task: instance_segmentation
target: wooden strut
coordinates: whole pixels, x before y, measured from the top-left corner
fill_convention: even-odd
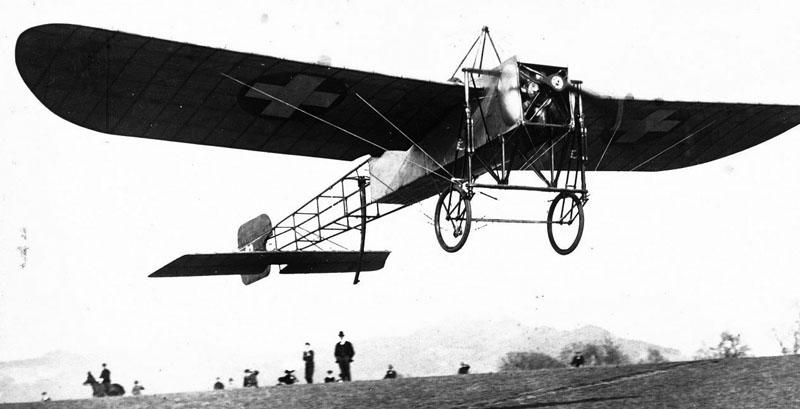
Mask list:
[[[359,278],[362,266],[362,262],[365,248],[366,228],[367,223],[366,206],[366,177],[360,175],[357,179],[360,196],[361,212],[361,234],[360,249],[357,267],[354,279],[353,286],[359,283]]]

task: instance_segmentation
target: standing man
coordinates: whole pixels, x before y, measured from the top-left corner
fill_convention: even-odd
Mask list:
[[[305,379],[309,385],[310,384],[313,383],[314,363],[314,351],[310,348],[310,343],[306,342],[305,345],[305,349],[303,353],[303,359],[305,363]]]
[[[344,339],[345,336],[342,330],[339,334],[340,341],[336,344],[334,354],[337,362],[340,368],[341,376],[342,381],[346,382],[351,381],[350,364],[353,360],[352,358],[355,354],[352,344]]]
[[[110,371],[107,368],[106,363],[102,363],[102,368],[103,368],[99,377],[103,380],[102,381],[101,383],[103,387],[105,393],[108,393],[111,381],[110,375]]]

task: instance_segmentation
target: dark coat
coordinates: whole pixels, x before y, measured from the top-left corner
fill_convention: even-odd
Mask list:
[[[313,367],[314,365],[314,353],[313,349],[308,351],[304,351],[303,354],[303,359],[305,362],[305,366],[308,367]]]
[[[102,383],[111,383],[110,372],[109,370],[104,368],[101,372],[100,376],[98,376],[102,379]]]
[[[352,345],[349,341],[345,341],[344,344],[336,343],[334,354],[337,362],[344,361],[352,361],[352,359],[355,354],[354,349]]]

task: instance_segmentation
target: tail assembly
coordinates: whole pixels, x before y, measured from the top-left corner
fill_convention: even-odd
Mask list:
[[[371,271],[382,269],[390,251],[266,251],[266,244],[273,234],[273,226],[268,216],[263,214],[241,225],[238,231],[239,253],[190,254],[182,256],[154,272],[148,277],[180,277],[234,275],[240,275],[243,283],[249,285],[269,275],[272,265],[281,266],[280,274],[339,273],[348,272]]]
[[[255,218],[241,225],[238,230],[238,246],[240,250],[266,252],[266,242],[272,235],[272,224],[270,218],[265,214],[261,214]],[[270,271],[270,265],[267,265],[263,272],[256,274],[241,274],[242,282],[246,285],[251,284],[269,275]]]
[[[368,200],[370,178],[365,170],[370,160],[365,160],[356,167],[277,224],[273,224],[267,215],[262,214],[241,225],[238,230],[238,251],[233,253],[193,254],[182,256],[153,273],[149,277],[167,277],[240,275],[244,284],[248,285],[269,275],[273,265],[278,267],[281,274],[338,273],[355,272],[354,284],[359,282],[359,274],[363,271],[375,271],[383,268],[390,251],[365,251],[366,224],[399,210],[409,204],[386,204]],[[351,251],[341,244],[338,237],[347,232],[358,232],[360,240],[356,244],[360,250]],[[329,251],[330,247],[342,250]]]

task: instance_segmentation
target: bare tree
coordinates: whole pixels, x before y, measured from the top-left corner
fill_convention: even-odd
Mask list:
[[[648,348],[648,355],[645,361],[643,362],[648,363],[661,363],[669,361],[663,356],[663,355],[660,350],[650,347],[652,348]]]
[[[721,359],[746,357],[750,349],[749,347],[741,342],[741,334],[734,335],[727,331],[723,331],[720,335],[720,343],[715,347],[710,347],[699,350],[696,358],[701,359]]]
[[[800,354],[800,317],[794,323],[794,327],[790,331],[789,336],[787,336],[791,339],[787,341],[785,338],[780,337],[777,333],[777,331],[773,329],[777,340],[781,348],[781,353],[784,355],[795,355]]]
[[[564,363],[544,353],[532,352],[509,352],[501,359],[499,371],[532,370],[550,368],[556,368],[565,367]]]
[[[575,353],[580,352],[587,360],[587,364],[602,365],[621,365],[630,363],[631,361],[627,354],[622,351],[621,346],[617,344],[610,338],[607,338],[601,342],[574,343],[563,348],[559,355],[559,359],[563,362],[569,362]]]

